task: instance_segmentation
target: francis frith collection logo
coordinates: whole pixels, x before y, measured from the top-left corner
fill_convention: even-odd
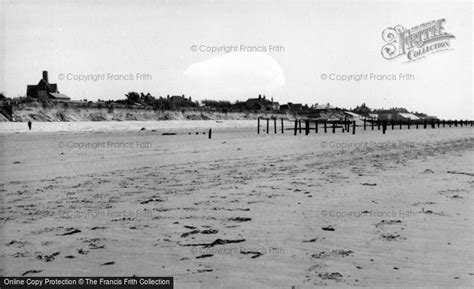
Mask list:
[[[450,40],[455,38],[455,36],[446,32],[443,26],[445,19],[439,19],[420,24],[409,29],[408,29],[400,25],[393,27],[387,27],[382,33],[382,39],[387,43],[382,46],[381,53],[384,58],[388,60],[400,57],[408,62],[420,59],[429,54],[446,50],[451,49],[451,45]]]

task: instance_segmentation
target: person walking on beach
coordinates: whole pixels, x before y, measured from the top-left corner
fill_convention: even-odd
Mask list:
[[[28,121],[28,127],[30,131],[32,128],[32,122],[30,121]]]

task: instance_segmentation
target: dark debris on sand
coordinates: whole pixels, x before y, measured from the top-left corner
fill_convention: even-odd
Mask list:
[[[186,244],[180,244],[180,246],[201,246],[204,248],[208,248],[213,247],[217,245],[222,245],[234,243],[239,243],[247,241],[244,239],[229,240],[225,239],[216,239],[216,240],[210,243],[204,243]]]

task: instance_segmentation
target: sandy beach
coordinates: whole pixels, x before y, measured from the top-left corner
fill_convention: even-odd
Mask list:
[[[0,274],[6,276],[173,276],[176,288],[313,288],[317,286],[382,288],[465,288],[474,286],[474,262],[473,239],[474,135],[471,127],[390,130],[384,135],[378,130],[357,131],[355,135],[339,132],[293,136],[291,130],[281,134],[256,134],[255,122],[214,122],[212,140],[205,135],[210,123],[183,122],[170,127],[154,127],[141,123],[119,130],[96,129],[91,123],[91,129],[59,130],[26,131],[26,127],[4,127],[0,136],[2,148],[0,232]],[[178,135],[161,135],[179,127]]]

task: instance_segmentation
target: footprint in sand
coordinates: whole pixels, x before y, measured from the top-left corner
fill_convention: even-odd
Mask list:
[[[21,248],[30,243],[26,242],[28,241],[21,241],[14,240],[10,241],[10,242],[6,244],[6,246],[10,246],[15,245],[17,248]]]
[[[324,268],[328,266],[323,262],[316,264],[311,266],[307,271],[307,277],[306,281],[309,282],[311,279],[310,274],[313,273],[318,277],[323,280],[332,280],[337,282],[342,281],[343,277],[342,273],[336,272],[319,272]],[[354,251],[350,250],[340,249],[329,251],[322,251],[318,253],[310,255],[312,258],[320,260],[329,259],[335,259],[348,257],[353,255]],[[320,285],[325,285],[323,284],[317,284]]]
[[[385,240],[386,241],[391,241],[406,240],[406,238],[402,237],[398,234],[392,234],[388,233],[386,234],[382,234],[380,235],[381,239]]]
[[[398,232],[398,230],[403,230],[404,226],[401,220],[383,220],[374,225],[378,230],[379,228],[380,237],[382,240],[387,241],[395,241],[406,240],[406,238],[401,236]],[[385,232],[390,228],[391,229],[389,232]]]
[[[400,224],[403,222],[400,220],[383,220],[379,222],[380,223],[375,224],[376,229],[377,228],[381,227],[385,225],[391,225]]]
[[[354,252],[351,250],[344,250],[338,249],[340,250],[324,251],[314,254],[311,255],[311,256],[316,259],[323,259],[333,257],[346,257],[352,255]]]
[[[340,273],[338,272],[334,272],[332,273],[320,273],[319,272],[318,277],[324,280],[330,280],[341,281],[343,277],[344,276]]]
[[[247,222],[253,220],[250,218],[240,217],[237,217],[233,218],[229,218],[229,221],[236,222]]]

